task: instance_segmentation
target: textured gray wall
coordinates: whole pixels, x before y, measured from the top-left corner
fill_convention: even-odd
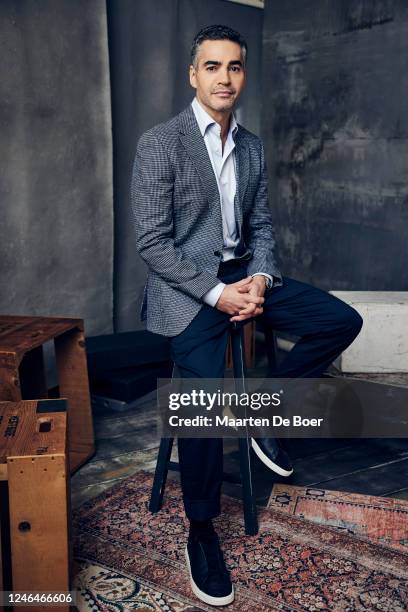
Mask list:
[[[0,310],[2,314],[84,317],[87,335],[112,330],[113,215],[111,121],[106,9],[104,0],[2,0],[0,4],[0,47],[1,67],[0,90],[0,200],[1,212],[0,271],[1,277]]]
[[[408,214],[408,118],[407,109],[408,87],[408,10],[406,1],[346,0],[337,3],[327,0],[296,0],[286,3],[275,0],[267,0],[264,18],[263,109],[263,136],[266,142],[271,185],[271,198],[278,231],[281,264],[285,274],[313,283],[326,289],[408,290],[407,244]]]
[[[195,34],[204,26],[216,23],[226,24],[240,31],[249,43],[249,76],[246,90],[237,113],[238,119],[250,129],[258,133],[260,128],[260,83],[263,11],[223,0],[137,0],[111,0],[108,5],[109,38],[112,92],[114,155],[115,213],[115,330],[120,331],[141,328],[139,310],[146,273],[146,266],[137,253],[130,212],[130,178],[137,140],[143,132],[154,125],[171,117],[182,110],[194,98],[194,90],[189,86],[188,71],[190,46]]]

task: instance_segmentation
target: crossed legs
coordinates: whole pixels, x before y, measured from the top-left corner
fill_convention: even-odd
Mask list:
[[[277,369],[269,373],[269,377],[319,377],[338,355],[347,348],[358,334],[362,325],[362,318],[352,307],[326,292],[305,283],[284,276],[282,286],[274,288],[265,294],[263,318],[266,325],[270,325],[274,330],[292,333],[300,338]],[[220,494],[223,470],[223,439],[179,438],[178,445],[181,482],[186,514],[188,518],[199,521],[213,518],[220,513]],[[198,314],[182,333],[170,339],[172,358],[177,365],[182,378],[203,378],[222,379],[224,375],[225,357],[230,322],[229,315],[205,304]],[[246,266],[238,266],[223,277],[223,281],[229,283],[235,282],[246,276]]]

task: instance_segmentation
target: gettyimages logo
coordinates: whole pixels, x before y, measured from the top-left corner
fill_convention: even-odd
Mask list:
[[[169,410],[177,410],[181,407],[186,407],[193,406],[200,407],[208,411],[213,409],[216,406],[225,406],[229,405],[242,406],[246,406],[255,411],[267,406],[279,406],[281,403],[280,393],[265,393],[256,392],[250,393],[244,392],[240,393],[234,392],[225,392],[218,389],[216,392],[208,392],[203,389],[193,389],[189,392],[173,392],[169,394]]]

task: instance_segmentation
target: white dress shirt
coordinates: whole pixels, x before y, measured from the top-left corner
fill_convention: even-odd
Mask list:
[[[223,151],[221,136],[221,126],[208,114],[195,97],[192,103],[192,107],[201,133],[204,139],[216,178],[220,197],[223,228],[223,239],[222,260],[226,261],[234,258],[234,249],[239,241],[236,224],[234,206],[236,188],[235,142],[233,137],[238,129],[235,117],[231,113],[230,125]],[[214,307],[226,285],[221,282],[203,295],[203,301],[209,305]],[[265,273],[256,273],[251,276],[261,275],[267,277],[273,284],[273,277]]]

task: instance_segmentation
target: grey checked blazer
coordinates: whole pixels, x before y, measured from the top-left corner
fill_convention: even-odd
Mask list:
[[[149,331],[167,336],[175,336],[183,331],[202,308],[202,296],[219,282],[217,275],[223,244],[221,207],[218,187],[204,140],[199,128],[192,108],[190,104],[179,115],[145,132],[139,140],[133,167],[131,186],[131,207],[138,251],[148,266],[148,276],[144,291],[141,313],[142,320],[146,320]],[[274,276],[274,284],[282,285],[282,278],[274,257],[275,239],[267,192],[267,178],[262,141],[239,124],[235,137],[236,148],[237,190],[234,206],[240,240],[234,256],[248,260],[248,275],[257,272],[265,272]]]

